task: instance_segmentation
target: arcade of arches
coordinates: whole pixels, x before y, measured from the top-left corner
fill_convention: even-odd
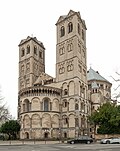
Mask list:
[[[21,126],[22,134],[21,134],[22,139],[32,139],[37,138],[35,139],[46,138],[59,138],[60,132],[60,127],[59,129],[60,122],[60,118],[59,114],[54,114],[52,115],[48,113],[41,113],[43,114],[35,113],[37,114],[32,114],[32,116],[28,115],[29,114],[24,115],[23,119],[22,120],[23,122]],[[62,127],[66,128],[65,129],[61,136],[63,137],[70,137],[70,134],[72,137],[73,133],[75,133],[73,128],[75,127],[79,127],[79,124],[81,124],[80,128],[81,127],[87,127],[86,122],[86,117],[81,115],[80,117],[76,117],[76,115],[72,114],[67,115],[63,115],[62,117],[61,124],[62,122]],[[69,136],[68,135],[68,130],[69,132]]]

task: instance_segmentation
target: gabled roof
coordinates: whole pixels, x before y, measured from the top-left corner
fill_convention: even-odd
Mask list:
[[[60,16],[56,24],[64,20],[67,16],[68,15],[62,15],[64,16]]]
[[[90,66],[90,68],[87,73],[87,77],[88,81],[92,80],[96,80],[105,81],[110,83],[110,82],[100,75],[98,71],[94,71]]]
[[[56,25],[61,22],[65,20],[63,19],[66,19],[70,17],[71,16],[76,14],[80,19],[85,28],[86,29],[87,29],[85,23],[86,22],[82,19],[81,18],[80,12],[76,12],[72,10],[71,9],[67,15],[64,15],[60,16],[56,24]]]
[[[31,40],[32,40],[41,46],[45,49],[43,44],[40,40],[39,42],[36,37],[32,37],[28,36],[26,39],[22,39],[19,45],[20,46],[25,43]]]
[[[67,16],[70,16],[76,13],[75,11],[71,10],[70,10]]]
[[[66,18],[76,13],[77,12],[75,12],[72,10],[70,10],[68,14],[69,15],[64,15],[60,16],[56,24],[57,24],[62,21]]]
[[[43,72],[42,71],[39,77],[38,77],[34,84],[40,84],[44,83],[44,82],[49,80],[53,80],[54,78],[47,74]]]

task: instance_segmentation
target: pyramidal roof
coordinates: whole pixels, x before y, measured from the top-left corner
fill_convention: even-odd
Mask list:
[[[92,80],[96,80],[105,81],[110,83],[110,82],[100,75],[98,71],[94,71],[90,66],[90,68],[87,73],[87,77],[88,81]]]

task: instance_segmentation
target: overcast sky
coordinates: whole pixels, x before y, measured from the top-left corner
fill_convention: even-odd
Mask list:
[[[77,12],[79,11],[81,15],[82,19],[84,19],[86,23],[87,29],[87,38],[86,36],[87,44],[87,65],[89,70],[90,65],[94,70],[99,72],[102,76],[114,84],[114,80],[109,76],[114,75],[117,70],[119,73],[120,63],[120,29],[120,0],[1,0],[0,3],[0,86],[2,91],[1,94],[4,98],[4,100],[9,108],[11,114],[16,118],[17,118],[18,89],[18,51],[19,53],[18,45],[22,39],[24,39],[32,35],[34,36],[43,43],[46,49],[45,54],[46,52],[45,64],[46,62],[46,73],[54,77],[55,77],[56,50],[56,28],[55,24],[57,21],[60,15],[67,15],[70,9]]]

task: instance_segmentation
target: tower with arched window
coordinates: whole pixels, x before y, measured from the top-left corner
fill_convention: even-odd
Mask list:
[[[68,14],[60,17],[57,22],[56,24],[57,30],[57,35],[56,54],[56,80],[57,82],[61,81],[65,81],[66,79],[75,78],[77,77],[86,83],[86,75],[87,71],[86,58],[87,60],[86,51],[86,27],[85,22],[81,17],[79,12],[75,12],[71,10],[70,10]]]
[[[61,16],[59,18],[56,24],[57,30],[57,34],[56,55],[56,82],[58,82],[62,89],[62,95],[61,102],[67,106],[63,106],[62,111],[63,109],[62,117],[67,116],[67,123],[62,125],[62,129],[67,133],[68,137],[72,137],[73,133],[77,136],[83,133],[88,133],[87,116],[89,113],[90,105],[87,98],[87,66],[86,62],[87,58],[86,51],[86,30],[87,30],[85,22],[81,17],[79,12],[77,12],[70,10],[67,15]],[[83,116],[84,114],[84,127],[83,124],[81,126],[81,120]],[[79,124],[74,124],[77,122],[73,119],[77,119],[78,123]],[[74,122],[71,123],[70,120]],[[66,132],[66,128],[67,126],[67,130]],[[63,98],[66,97],[66,99]]]
[[[28,36],[26,39],[22,40],[21,41],[19,45],[19,90],[21,90],[28,87],[33,86],[34,83],[39,76],[41,72],[45,72],[45,50],[44,46],[42,42],[38,41],[36,37],[32,37]]]

